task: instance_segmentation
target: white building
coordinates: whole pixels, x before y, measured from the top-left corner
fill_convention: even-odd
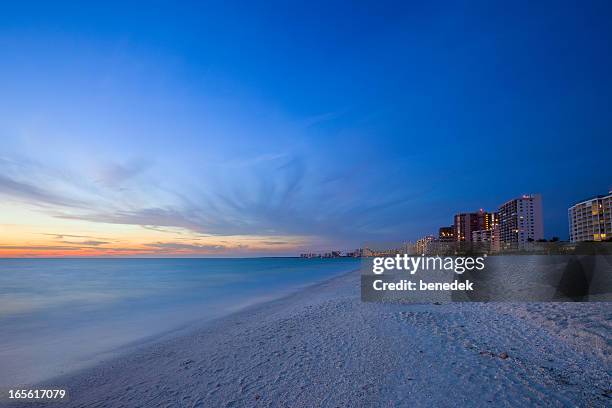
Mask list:
[[[593,241],[603,241],[612,237],[612,191],[605,195],[599,196],[580,202],[568,209],[570,242]]]
[[[499,208],[499,240],[501,244],[510,243],[516,243],[520,244],[532,241],[536,241],[544,238],[541,195],[536,194],[522,196],[511,200],[503,204]]]

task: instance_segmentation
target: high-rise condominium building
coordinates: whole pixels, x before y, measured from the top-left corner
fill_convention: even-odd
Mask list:
[[[603,241],[612,237],[612,191],[606,195],[599,196],[580,202],[569,208],[568,212],[569,220],[570,242],[595,241]]]
[[[501,205],[498,212],[499,220],[499,239],[501,243],[525,243],[529,241],[536,241],[544,238],[542,212],[542,202],[540,194],[534,194],[530,195],[524,195],[518,198],[513,199]]]
[[[453,233],[455,242],[456,241],[472,242],[472,233],[475,231],[487,231],[492,229],[496,221],[496,214],[487,212],[481,209],[477,212],[471,213],[459,213],[454,216]]]
[[[472,234],[472,242],[476,243],[491,242],[492,242],[494,236],[493,233],[493,229],[488,229],[490,230],[483,230],[473,231]]]

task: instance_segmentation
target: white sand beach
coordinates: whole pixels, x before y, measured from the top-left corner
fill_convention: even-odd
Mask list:
[[[363,303],[360,299],[359,272],[355,271],[313,286],[284,298],[253,306],[185,333],[144,345],[94,367],[51,380],[47,384],[68,388],[71,400],[55,404],[64,407],[363,407],[553,406],[603,407],[611,405],[612,307],[609,303],[484,304],[480,303],[406,304]]]

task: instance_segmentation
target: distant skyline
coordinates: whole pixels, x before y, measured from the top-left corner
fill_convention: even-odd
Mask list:
[[[505,201],[529,193],[542,194],[545,237],[568,237],[567,211],[571,204],[611,190],[612,124],[612,3],[607,1],[477,2],[381,2],[233,3],[107,2],[85,6],[77,2],[23,2],[4,3],[0,24],[0,256],[237,256],[297,254],[301,252],[356,248],[369,241],[414,240],[453,223],[453,214],[483,209],[494,211]]]

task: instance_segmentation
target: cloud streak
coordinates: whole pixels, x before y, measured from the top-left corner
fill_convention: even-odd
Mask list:
[[[87,205],[83,201],[61,195],[39,187],[4,176],[0,175],[0,194],[7,198],[12,198],[28,202],[30,204],[40,206],[55,206],[71,208],[83,208]]]
[[[220,252],[227,250],[227,246],[223,245],[190,244],[173,242],[156,242],[152,243],[146,244],[147,247],[164,252],[182,251],[195,252],[213,253]]]
[[[349,171],[332,174],[318,171],[302,156],[269,154],[243,161],[235,172],[227,171],[220,174],[207,190],[190,189],[177,192],[159,187],[163,183],[141,183],[127,191],[96,188],[97,178],[82,184],[72,184],[73,176],[60,177],[47,184],[49,188],[27,183],[5,176],[0,176],[0,194],[10,199],[19,200],[38,207],[55,218],[99,223],[140,226],[156,231],[173,228],[207,236],[270,236],[307,237],[320,240],[354,241],[377,233],[397,224],[393,219],[384,220],[379,214],[387,214],[395,208],[400,209],[415,198],[395,194],[373,195],[368,190],[368,185]],[[104,185],[118,185],[140,174],[148,167],[147,161],[135,161],[133,165],[113,167],[104,181]],[[149,250],[170,251],[220,251],[228,249],[221,246],[201,246],[194,244],[159,243],[145,245]],[[82,235],[57,234],[55,238],[85,238],[82,242],[64,241],[69,244],[99,247],[108,244],[110,240]],[[48,178],[50,174],[40,174],[28,167],[30,179],[37,180]],[[55,185],[69,186],[61,190],[53,189]],[[160,206],[159,197],[166,202]]]
[[[152,162],[142,159],[132,160],[123,163],[111,163],[101,168],[99,181],[108,187],[117,187],[143,173],[152,166]]]
[[[93,243],[89,242],[77,243],[22,245],[0,245],[0,255],[26,254],[28,256],[62,256],[67,254],[71,256],[99,256],[110,255],[133,256],[177,255],[192,256],[221,255],[241,252],[246,253],[255,249],[243,244],[232,244],[234,245],[190,243],[170,241],[159,241],[137,245],[128,245],[101,247],[102,243]]]

